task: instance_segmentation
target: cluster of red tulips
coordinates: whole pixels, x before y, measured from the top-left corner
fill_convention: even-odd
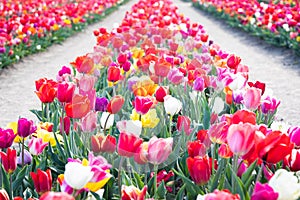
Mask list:
[[[116,6],[120,2],[116,0],[96,0],[84,1],[78,0],[74,1],[62,0],[35,0],[31,1],[25,0],[18,1],[8,0],[0,1],[0,69],[18,60],[27,55],[44,49],[48,46],[55,42],[61,42],[74,31],[79,31],[88,24],[98,20],[110,9]]]
[[[40,121],[36,124],[31,120],[23,118],[5,128],[1,128],[0,146],[3,167],[2,182],[4,189],[0,191],[3,198],[40,199],[62,198],[67,199],[247,199],[298,199],[300,195],[299,177],[295,172],[300,170],[300,159],[299,143],[300,126],[289,127],[276,121],[276,111],[280,103],[260,81],[248,82],[248,67],[243,64],[239,56],[227,53],[211,40],[201,24],[191,22],[188,18],[181,14],[171,0],[140,0],[125,16],[119,26],[109,31],[103,27],[93,31],[97,41],[94,51],[78,57],[68,66],[63,66],[57,75],[56,80],[42,78],[36,81],[36,93],[42,104],[42,110],[32,110]]]
[[[237,0],[235,1],[207,0],[194,0],[194,5],[202,9],[213,13],[229,22],[233,26],[239,27],[260,37],[275,45],[283,46],[294,49],[298,54],[300,51],[300,6],[299,1],[271,1],[267,2],[255,0],[249,1],[244,0],[242,1]]]

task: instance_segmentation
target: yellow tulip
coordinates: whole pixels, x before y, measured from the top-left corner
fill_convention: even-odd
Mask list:
[[[142,127],[147,128],[152,128],[156,127],[160,120],[157,116],[157,114],[155,109],[150,109],[144,116],[143,114],[141,118],[142,126]],[[131,116],[129,117],[133,120],[139,120],[140,115],[134,110],[133,109]]]

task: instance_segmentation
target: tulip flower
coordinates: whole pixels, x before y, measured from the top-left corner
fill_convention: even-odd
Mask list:
[[[287,132],[289,136],[291,141],[296,144],[295,145],[295,146],[300,147],[300,127],[296,126],[293,126],[289,128]]]
[[[114,122],[114,115],[107,112],[103,112],[100,119],[100,124],[104,131],[107,129],[108,129],[113,126]]]
[[[144,200],[146,196],[147,190],[147,186],[144,186],[142,190],[140,190],[137,188],[131,185],[131,186],[122,185],[121,194],[121,200],[133,200],[131,199],[140,200]]]
[[[206,130],[199,130],[197,133],[197,140],[201,141],[202,144],[203,142],[205,146],[208,147],[210,146],[211,142],[209,138],[208,131]]]
[[[229,144],[223,143],[222,143],[219,148],[218,151],[218,155],[223,158],[231,158],[233,155],[233,153],[230,149],[228,145]]]
[[[0,147],[1,149],[10,147],[12,144],[14,140],[17,135],[15,135],[13,130],[11,129],[4,129],[0,128]]]
[[[185,135],[191,135],[189,134],[193,131],[192,130],[190,127],[191,120],[190,119],[188,116],[184,116],[180,115],[181,116],[178,116],[177,122],[177,126],[176,126],[178,131],[183,131],[187,134]]]
[[[248,89],[247,89],[244,95],[243,94],[243,99],[242,103],[244,104],[246,108],[252,110],[256,110],[260,104],[261,102],[261,90],[257,88],[253,87]]]
[[[273,98],[269,96],[266,97],[266,98],[262,100],[260,107],[260,108],[262,112],[262,113],[266,114],[270,113],[273,114],[276,110],[280,104],[280,101],[275,98]]]
[[[115,151],[116,147],[116,138],[114,136],[108,135],[107,136],[101,135],[94,135],[92,136],[91,137],[91,150],[96,153],[104,152],[113,153]]]
[[[221,190],[215,189],[213,193],[210,193],[206,194],[203,196],[204,200],[240,200],[240,198],[239,194],[232,194],[229,190],[225,189]]]
[[[133,108],[132,113],[130,116],[131,119],[135,121],[139,121],[142,123],[142,127],[147,128],[153,128],[157,126],[160,120],[157,116],[157,114],[156,109],[151,109],[146,113],[147,114],[140,116]],[[134,122],[136,123],[138,122]],[[139,130],[138,128],[137,130]]]
[[[37,127],[33,125],[33,121],[32,120],[28,120],[25,118],[20,118],[18,121],[18,134],[19,136],[24,138],[28,136],[36,131]]]
[[[289,167],[290,170],[296,172],[300,170],[300,149],[292,149],[292,150],[291,154],[287,156],[284,160],[284,164]]]
[[[67,103],[71,102],[75,89],[75,85],[73,83],[69,83],[65,82],[66,83],[59,83],[57,87],[57,97],[59,102],[63,103]]]
[[[274,191],[272,187],[270,187],[267,183],[263,184],[259,183],[261,182],[256,182],[253,192],[251,196],[251,200],[277,200],[279,195],[278,193]]]
[[[208,157],[207,156],[199,157],[201,156],[197,156],[193,158],[192,157],[188,157],[186,161],[188,169],[188,170],[193,181],[198,185],[202,185],[206,184],[209,180],[211,175],[211,165]]]
[[[253,87],[261,89],[261,95],[263,95],[265,91],[266,84],[261,82],[257,81],[254,83],[249,81],[248,84],[250,87]]]
[[[146,164],[148,161],[148,157],[147,159],[148,153],[148,142],[143,142],[139,147],[134,155],[134,161],[139,164],[142,165]]]
[[[108,72],[107,77],[108,81],[112,82],[116,82],[120,80],[121,78],[121,71],[119,67],[115,66],[109,66],[108,69],[107,74]]]
[[[67,193],[65,192],[47,192],[45,193],[41,196],[40,196],[39,200],[63,200],[61,199],[66,200],[75,200],[75,198]]]
[[[202,142],[198,140],[196,141],[189,141],[187,144],[188,155],[191,157],[194,157],[198,156],[203,157],[205,155],[206,151],[206,146],[202,143],[200,143]]]
[[[123,121],[118,121],[117,123],[117,127],[120,133],[121,132],[131,133],[137,136],[140,136],[142,129],[142,122],[138,120],[121,120]]]
[[[197,77],[194,82],[193,88],[195,91],[199,91],[201,92],[205,89],[205,85],[204,78],[202,77]]]
[[[290,139],[286,134],[282,133],[279,131],[272,131],[272,132],[265,136],[261,139],[258,142],[256,148],[257,148],[258,156],[266,162],[275,164],[279,162],[292,152],[294,145],[290,140]]]
[[[30,152],[25,149],[24,150],[24,164],[27,165],[25,164],[30,164],[32,161],[32,156]],[[17,156],[17,163],[18,165],[22,165],[22,159],[21,155],[19,156]]]
[[[157,87],[157,84],[148,77],[147,76],[143,76],[139,78],[138,78],[134,84],[133,84],[131,88],[135,96],[152,96],[154,94]],[[130,81],[135,81],[135,79],[134,79]]]
[[[46,148],[48,144],[47,142],[43,142],[43,139],[42,138],[38,138],[32,137],[29,141],[28,145],[29,151],[32,155],[38,155],[42,153],[45,148]]]
[[[256,114],[254,112],[247,110],[239,110],[237,111],[232,115],[231,120],[233,124],[239,124],[240,122],[245,123],[249,123],[255,125],[256,123]]]
[[[109,113],[114,114],[118,113],[122,108],[123,104],[124,104],[125,100],[121,95],[117,95],[113,97],[112,98],[107,106],[107,110]]]
[[[75,68],[76,68],[79,73],[92,74],[94,70],[94,62],[92,58],[88,57],[88,55],[83,55],[85,56],[78,56],[75,61],[76,62],[71,62],[70,64]]]
[[[10,200],[9,196],[5,189],[1,188],[3,189],[0,189],[0,199],[3,200]]]
[[[211,126],[208,131],[208,135],[210,139],[213,143],[223,144],[226,140],[228,129],[229,126],[228,125],[225,121],[221,121],[223,122],[216,123]]]
[[[135,109],[138,114],[143,115],[147,113],[150,109],[152,107],[153,103],[152,99],[150,97],[146,97],[136,96],[134,102],[133,100],[133,105]]]
[[[83,188],[93,177],[94,173],[92,170],[91,166],[85,166],[80,163],[76,162],[68,162],[65,167],[64,178],[64,179],[68,185],[77,190],[79,190]],[[77,174],[76,175],[76,176],[73,175]]]
[[[147,157],[149,162],[155,165],[161,164],[162,163],[167,160],[172,151],[173,142],[173,138],[158,138],[155,136],[154,136],[149,140],[148,149],[148,155]]]
[[[169,88],[165,86],[161,86],[156,90],[155,94],[156,100],[159,102],[164,102],[164,97],[169,94]]]
[[[167,77],[170,82],[176,85],[181,84],[183,82],[184,74],[177,68],[175,67],[171,69],[168,74]]]
[[[179,112],[182,108],[182,104],[179,100],[174,97],[173,97],[170,95],[166,95],[164,98],[164,106],[166,113],[171,115],[172,116],[173,116]]]
[[[121,132],[119,136],[118,145],[118,153],[120,156],[131,157],[135,154],[139,147],[143,142],[143,140],[137,136],[131,133]]]
[[[64,66],[59,70],[58,74],[59,76],[63,76],[65,74],[71,74],[71,69],[68,67]]]
[[[0,152],[0,154],[2,162],[3,167],[6,172],[10,174],[14,172],[16,170],[17,164],[17,153],[15,149],[7,148],[7,152],[6,153],[4,152]]]
[[[52,184],[52,178],[51,171],[52,170],[48,169],[45,171],[43,171],[38,168],[36,173],[34,172],[30,172],[31,177],[34,183],[35,190],[40,194],[42,194],[51,190]]]
[[[61,117],[60,120],[60,132],[62,133],[66,133],[64,134],[68,135],[70,131],[71,122],[70,117],[66,116],[67,117],[64,117],[63,121]],[[63,127],[62,125],[63,122]],[[63,129],[65,130],[62,130]]]
[[[99,111],[104,112],[107,110],[107,106],[109,102],[107,98],[103,97],[96,97],[95,107],[95,111]]]
[[[275,173],[270,180],[268,184],[272,187],[275,192],[279,193],[279,195],[278,200],[286,200],[284,199],[294,200],[298,199],[300,196],[300,184],[297,177],[294,174],[294,172],[288,172],[287,170],[283,169],[279,169],[275,171]]]
[[[235,55],[231,54],[227,59],[227,66],[232,69],[236,69],[240,62],[241,62],[241,58]]]
[[[227,139],[228,144],[232,152],[237,155],[242,156],[248,153],[254,144],[255,133],[256,129],[254,125],[247,123],[243,123],[245,124],[233,124],[228,128]]]
[[[66,103],[65,107],[66,115],[71,118],[81,118],[85,116],[90,110],[90,101],[88,98],[88,97],[80,95],[81,94],[75,94],[73,97],[71,102],[67,103]]]
[[[51,80],[44,79],[42,80],[46,80],[44,82],[40,81],[36,81],[36,87],[37,91],[35,91],[36,94],[42,103],[49,103],[53,102],[53,101],[56,96],[57,92],[57,83]]]
[[[82,119],[81,117],[81,127],[82,131],[87,133],[88,132],[92,132],[96,129],[97,123],[97,113],[93,111],[88,112]]]

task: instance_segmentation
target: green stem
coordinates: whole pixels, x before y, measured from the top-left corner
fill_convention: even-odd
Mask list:
[[[153,176],[154,180],[153,186],[154,190],[154,199],[157,199],[157,177],[158,165],[155,164],[154,167],[154,178]]]
[[[62,128],[61,133],[63,136],[64,132],[64,103],[62,103],[61,108],[61,119],[62,117],[61,126],[61,130]]]
[[[172,123],[173,117],[174,116],[170,115],[170,119],[169,128],[169,132],[168,137],[171,137],[172,135]]]
[[[257,183],[259,181],[262,174],[263,166],[264,168],[264,163],[262,163],[257,174],[256,181]]]
[[[10,191],[9,195],[11,198],[12,200],[13,196],[13,188],[12,177],[12,173],[9,173],[10,186],[10,190],[9,193]]]
[[[122,156],[121,156],[119,164],[118,175],[118,185],[120,197],[121,197],[122,193],[121,186],[122,188],[122,173],[121,175],[122,171],[122,165],[124,161],[124,157]]]
[[[212,161],[212,167],[211,171],[212,169],[211,174],[214,174],[214,169],[215,165],[214,167],[215,153],[215,148],[216,144],[214,142],[211,147],[211,151]]]
[[[104,135],[106,135],[106,128],[108,120],[111,114],[109,114],[106,119],[103,130]]]
[[[24,165],[24,152],[25,144],[24,146],[25,139],[26,138],[22,137],[22,157],[21,155],[22,159],[22,168]]]
[[[234,155],[233,158],[233,170],[236,176],[238,169],[238,155]],[[232,188],[234,194],[236,191],[236,183],[234,174],[232,174]]]

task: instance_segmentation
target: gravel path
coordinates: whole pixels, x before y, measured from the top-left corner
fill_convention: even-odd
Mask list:
[[[178,0],[175,0],[175,4],[179,7],[180,12],[184,13],[184,15],[190,17],[192,21],[199,22],[204,26],[213,41],[220,45],[223,50],[237,54],[242,58],[242,62],[250,67],[250,80],[258,80],[267,84],[267,88],[273,89],[275,96],[282,100],[278,114],[279,117],[284,119],[294,125],[300,125],[300,70],[299,57],[296,65],[297,58],[292,56],[290,51],[268,45],[259,39],[250,36],[239,30],[230,28],[221,21],[216,20],[215,18],[199,11],[193,8],[190,3],[184,3]],[[126,12],[138,0],[134,0],[122,6],[118,10],[107,17],[101,22],[88,27],[85,31],[67,39],[62,45],[55,45],[51,47],[46,51],[29,57],[25,59],[20,63],[16,64],[8,69],[3,71],[0,75],[0,127],[5,127],[8,122],[15,121],[20,117],[26,117],[35,120],[35,116],[28,111],[34,108],[40,108],[40,102],[34,93],[35,87],[34,81],[40,78],[45,77],[54,79],[57,72],[63,65],[67,65],[78,56],[91,52],[96,41],[92,31],[102,26],[109,28],[115,23],[120,23]]]

